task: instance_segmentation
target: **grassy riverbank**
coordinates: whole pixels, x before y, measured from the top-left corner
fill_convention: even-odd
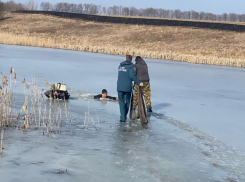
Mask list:
[[[4,44],[23,45],[45,47],[86,51],[123,55],[127,54],[138,55],[145,57],[163,59],[176,60],[195,63],[230,66],[245,67],[245,54],[243,53],[245,48],[245,33],[197,28],[162,26],[131,25],[125,24],[102,23],[73,19],[68,19],[45,15],[31,14],[18,14],[15,13],[6,15],[6,19],[0,22],[0,43]]]

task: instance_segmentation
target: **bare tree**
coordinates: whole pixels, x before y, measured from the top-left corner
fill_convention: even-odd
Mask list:
[[[107,9],[108,8],[104,7],[102,9],[102,14],[106,14],[107,13]]]
[[[218,21],[222,21],[222,15],[216,15]]]
[[[113,7],[108,7],[107,10],[107,14],[109,15],[113,15]]]
[[[4,13],[3,15],[4,11],[4,5],[0,0],[0,20],[4,17]]]
[[[234,13],[230,13],[229,16],[230,21],[237,21],[238,20],[237,16],[238,15]]]
[[[83,8],[84,8],[82,4],[78,4],[77,9],[77,13],[83,13]]]
[[[69,4],[69,3],[62,3],[62,12],[69,12],[69,7],[70,9]]]
[[[178,9],[173,12],[174,16],[174,18],[181,19],[182,18],[181,14],[182,15],[180,10]]]
[[[143,8],[138,9],[134,7],[113,6],[111,7],[102,7],[101,5],[89,4],[80,4],[58,3],[53,5],[48,2],[42,2],[39,8],[45,11],[49,11],[52,10],[62,12],[80,13],[87,14],[105,14],[112,15],[135,16],[155,17],[164,18],[187,19],[201,20],[222,21],[241,21],[245,22],[245,14],[241,15],[233,13],[228,13],[230,14],[225,13],[221,15],[210,13],[191,11],[182,11],[178,9],[176,10],[167,10],[159,8],[155,9],[156,8],[149,8],[141,9]],[[2,4],[4,4],[4,10],[11,11],[19,9],[24,9],[21,3],[17,4],[12,0]],[[25,9],[32,10],[37,10],[37,3],[34,2],[34,0],[29,0],[25,5]]]
[[[38,2],[37,4],[34,0],[30,0],[26,3],[25,4],[25,8],[28,10],[37,10],[38,8]]]
[[[119,12],[117,13],[120,15],[122,15],[122,12],[123,6],[119,6],[118,9]]]
[[[7,1],[6,3],[1,2],[3,3],[3,7],[4,11],[9,11],[24,10],[25,9],[23,4],[19,3],[18,4],[16,3],[12,0],[9,0],[11,1]]]
[[[222,16],[222,20],[225,21],[229,21],[229,18],[227,13],[223,13]]]
[[[47,2],[42,2],[40,5],[40,9],[46,11],[51,11],[53,9],[53,5],[51,3]]]
[[[102,14],[103,10],[103,7],[100,5],[98,5],[97,8],[97,14]]]
[[[76,13],[78,8],[79,7],[75,4],[69,4],[68,8],[69,6],[69,8],[68,12],[72,13]]]
[[[130,7],[129,12],[130,16],[137,16],[138,14],[138,9],[137,9],[134,7]]]
[[[122,10],[122,15],[130,16],[129,15],[129,8],[127,7],[123,7]]]
[[[120,6],[111,6],[113,7],[108,7],[107,10],[107,14],[112,15],[121,15],[120,8]]]
[[[163,9],[159,9],[159,13],[158,11],[159,17],[164,18],[168,18],[168,11]]]
[[[62,3],[58,3],[54,5],[53,9],[56,11],[60,12],[62,9]]]
[[[240,14],[242,15],[238,15],[238,21],[241,22],[245,22],[245,14]]]
[[[192,19],[199,20],[200,19],[200,15],[199,12],[193,11],[191,11],[192,17]]]
[[[205,12],[200,12],[200,20],[205,20]]]
[[[184,19],[188,19],[188,12],[186,11],[182,12],[181,13],[181,18]]]
[[[91,4],[90,5],[89,10],[89,14],[98,14],[99,10],[97,5]]]
[[[84,12],[85,14],[89,14],[90,4],[84,4]]]
[[[69,3],[59,3],[55,4],[53,9],[56,11],[63,12],[69,12],[70,7]]]
[[[119,6],[113,6],[112,9],[113,15],[119,15]]]
[[[207,17],[206,20],[210,20],[215,21],[216,19],[216,15],[215,15],[212,13],[207,13]]]
[[[157,13],[156,9],[152,8],[146,8],[145,11],[145,15],[148,17],[156,17]]]

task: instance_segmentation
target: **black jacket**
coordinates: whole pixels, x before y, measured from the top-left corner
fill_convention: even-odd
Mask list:
[[[99,94],[95,96],[94,95],[94,99],[98,99],[102,98],[102,94]],[[116,97],[109,96],[106,97],[107,99],[116,100]]]
[[[143,82],[149,82],[150,78],[149,77],[148,71],[148,67],[146,63],[142,58],[138,56],[135,61],[136,61],[135,66],[136,70],[136,74],[140,81]]]

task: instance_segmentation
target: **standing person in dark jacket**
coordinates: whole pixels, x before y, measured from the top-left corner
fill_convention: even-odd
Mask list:
[[[143,86],[142,89],[144,96],[147,109],[148,112],[152,112],[151,99],[151,93],[149,80],[150,80],[148,71],[148,67],[146,63],[140,56],[136,56],[135,61],[136,74],[140,81],[143,82]],[[133,102],[133,106],[134,110],[137,106],[138,104],[138,90],[139,85],[136,83],[134,87],[135,92],[134,93]]]
[[[138,78],[137,79],[136,73],[134,69],[134,65],[132,62],[132,56],[130,55],[126,55],[126,60],[120,63],[119,67],[118,68],[118,74],[117,87],[119,103],[120,111],[120,122],[125,122],[126,120],[129,109],[130,102],[132,90],[132,81],[136,82],[139,86],[143,86],[143,82],[142,84]]]

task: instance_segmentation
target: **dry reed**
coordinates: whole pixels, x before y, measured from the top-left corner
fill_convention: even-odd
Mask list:
[[[20,129],[35,129],[42,128],[47,130],[47,135],[55,129],[59,131],[62,126],[62,119],[64,122],[67,117],[67,123],[70,122],[69,115],[69,111],[65,100],[63,108],[61,108],[61,103],[50,100],[48,105],[49,109],[48,117],[46,117],[47,113],[47,105],[43,97],[42,90],[38,88],[38,84],[35,77],[32,78],[32,82],[28,83],[25,78],[22,80],[24,88],[24,101],[22,106],[19,112],[16,112],[15,107],[14,90],[17,76],[13,68],[10,68],[9,74],[10,72],[9,80],[3,73],[1,76],[2,81],[0,87],[0,128],[5,127],[16,126]],[[46,85],[49,83],[45,80]],[[53,128],[54,125],[57,128]],[[14,105],[14,109],[12,108]]]
[[[4,44],[23,45],[64,49],[95,52],[121,55],[130,54],[134,56],[139,55],[143,57],[158,59],[176,60],[193,63],[218,65],[240,67],[245,67],[245,56],[243,52],[245,48],[245,33],[232,32],[216,30],[181,27],[133,25],[106,23],[99,23],[80,20],[68,19],[45,15],[17,14],[8,14],[12,18],[4,20],[0,26],[0,43]]]
[[[14,81],[12,78],[13,70],[11,67],[9,73],[10,73],[9,80],[8,80],[7,76],[2,73],[1,78],[2,84],[0,87],[0,127],[7,126],[11,125],[13,121],[15,121],[16,116],[17,116],[16,112],[12,110],[12,107],[15,106],[15,103],[13,94],[14,90],[13,92],[15,81],[16,74],[14,77]]]
[[[1,142],[0,146],[1,150],[0,149],[0,154],[3,155],[3,140],[4,134],[4,130],[2,128],[1,135]]]
[[[33,129],[42,129],[44,134],[48,136],[52,133],[52,137],[56,132],[61,133],[63,129],[61,129],[64,121],[66,124],[73,125],[72,120],[69,113],[69,107],[67,104],[66,100],[58,100],[54,99],[46,100],[43,97],[42,91],[45,90],[39,88],[37,81],[34,76],[30,84],[24,77],[22,81],[16,81],[17,76],[12,67],[9,72],[10,74],[8,81],[8,77],[3,74],[1,75],[2,81],[0,87],[0,128],[10,127],[14,127],[18,126],[18,129],[28,130]],[[15,98],[14,88],[16,83],[20,83],[24,88],[23,106],[18,105],[19,109],[19,112],[17,112],[11,107],[15,106],[14,98]],[[98,130],[98,125],[101,126],[97,115],[98,122],[96,123],[92,116],[90,116],[89,109],[89,104],[88,109],[85,114],[84,127],[89,127],[89,123],[91,122],[96,130]],[[3,148],[3,138],[4,130],[2,129],[0,145],[0,154],[3,154],[2,150]],[[46,87],[50,88],[50,84],[45,80]]]
[[[89,102],[88,100],[88,105],[87,112],[85,112],[83,124],[82,128],[84,129],[88,129],[89,128],[89,124],[91,121],[93,126],[97,131],[100,127],[101,130],[100,125],[100,121],[97,114],[97,124],[95,121],[93,117],[93,116],[90,115],[90,111]],[[99,128],[97,126],[98,124]]]

